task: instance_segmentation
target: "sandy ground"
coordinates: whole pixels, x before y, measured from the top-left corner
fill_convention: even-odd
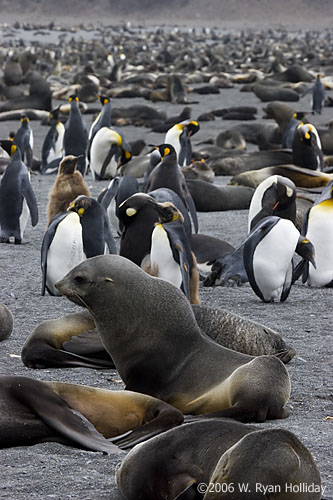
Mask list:
[[[266,427],[283,427],[296,433],[313,454],[321,473],[323,486],[326,487],[325,498],[333,498],[332,473],[332,422],[324,419],[333,414],[332,403],[332,372],[328,362],[332,360],[332,345],[331,338],[333,289],[314,289],[301,284],[295,284],[286,303],[262,304],[248,286],[232,287],[201,288],[200,295],[203,303],[224,308],[265,324],[281,333],[287,342],[297,350],[297,357],[288,365],[292,386],[292,392],[288,408],[291,414],[287,420],[264,423]],[[65,299],[47,296],[41,297],[40,249],[46,223],[47,195],[55,178],[37,175],[32,176],[32,184],[38,200],[40,219],[36,228],[27,227],[24,244],[20,246],[0,244],[0,261],[1,277],[0,298],[11,310],[16,320],[12,336],[0,345],[1,355],[0,372],[5,373],[25,375],[45,380],[58,380],[108,388],[122,388],[119,375],[113,370],[68,369],[30,370],[24,367],[20,359],[21,348],[27,336],[41,322],[76,310],[76,306]],[[1,473],[0,497],[8,499],[41,499],[45,498],[64,499],[70,498],[85,499],[121,499],[114,481],[114,473],[125,452],[112,457],[70,448],[54,443],[46,443],[31,447],[6,449],[0,452]],[[241,243],[247,232],[247,210],[199,214],[200,232],[220,237],[235,245]],[[254,104],[261,109],[262,105],[253,94],[241,93],[236,89],[221,90],[220,95],[198,97],[200,103],[192,106],[194,118],[203,111],[238,104]],[[200,132],[195,136],[194,144],[209,137],[215,137],[220,130],[230,127],[233,123],[218,119],[213,122],[202,123]],[[152,134],[148,129],[128,127],[123,129],[128,139],[143,138],[148,142],[162,142],[164,135]],[[35,138],[35,156],[40,157],[41,145],[48,129],[35,122],[31,122]],[[5,137],[11,129],[19,128],[17,122],[1,122],[0,127],[0,137]],[[96,183],[88,177],[87,181],[95,198],[108,182]],[[167,111],[169,115],[179,112],[183,106],[163,103],[155,106]],[[331,116],[330,108],[326,108],[322,116],[314,118],[318,124],[326,124]],[[138,98],[113,103],[118,106],[144,101]],[[295,104],[297,109],[304,107],[304,102]],[[228,178],[219,178],[217,182],[225,183]],[[86,116],[87,125],[91,123],[91,116]]]

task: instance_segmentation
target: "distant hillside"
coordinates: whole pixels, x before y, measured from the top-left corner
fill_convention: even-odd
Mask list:
[[[223,27],[231,24],[239,27],[258,26],[281,26],[301,28],[331,27],[333,16],[333,0],[183,0],[124,0],[120,2],[113,0],[1,0],[1,13],[0,22],[27,21],[36,23],[54,20],[71,25],[77,24],[81,22],[101,23],[105,25],[126,21],[130,21],[134,24],[182,24],[193,25],[208,24]]]

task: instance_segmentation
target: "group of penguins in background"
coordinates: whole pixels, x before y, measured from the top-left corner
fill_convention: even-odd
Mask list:
[[[167,279],[182,289],[191,303],[199,303],[199,269],[208,262],[210,272],[203,285],[226,284],[231,278],[239,284],[248,280],[253,290],[262,301],[286,300],[292,285],[300,276],[311,286],[331,286],[333,282],[333,261],[330,250],[333,239],[331,217],[333,202],[333,182],[329,182],[304,218],[303,227],[296,229],[296,185],[289,179],[279,175],[270,176],[258,186],[252,198],[249,211],[248,236],[240,248],[234,250],[227,242],[199,234],[196,208],[182,170],[192,162],[191,136],[199,130],[199,123],[190,119],[177,123],[168,130],[163,144],[153,147],[149,155],[139,156],[132,160],[144,162],[145,172],[141,191],[137,179],[129,175],[119,176],[120,168],[132,159],[131,147],[120,130],[111,125],[111,99],[101,96],[102,109],[92,124],[88,135],[81,114],[77,95],[69,97],[70,113],[65,127],[59,118],[59,107],[50,113],[51,126],[45,138],[42,150],[41,173],[58,173],[49,197],[48,224],[41,248],[42,293],[58,294],[54,283],[84,259],[108,252],[118,253],[111,226],[120,237],[120,255],[128,258],[153,275]],[[33,136],[28,116],[22,116],[20,129],[7,140],[1,141],[2,156],[10,156],[0,183],[0,212],[1,242],[9,242],[12,237],[17,245],[21,242],[30,211],[32,226],[38,223],[37,204],[29,178],[29,172],[33,159]],[[284,147],[295,149],[303,167],[314,170],[323,170],[323,155],[318,132],[312,124],[304,123],[294,114],[291,118],[282,140]],[[111,179],[109,187],[94,201],[84,178],[89,168],[93,179]],[[318,76],[313,87],[313,111],[320,112],[324,97],[323,86]],[[294,269],[295,251],[303,258]]]

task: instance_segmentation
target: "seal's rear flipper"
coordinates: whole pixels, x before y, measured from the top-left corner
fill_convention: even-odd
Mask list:
[[[23,377],[15,377],[10,387],[10,391],[13,397],[31,410],[46,424],[67,440],[68,438],[68,445],[74,445],[86,449],[108,453],[119,453],[119,448],[105,439],[85,417],[79,412],[70,408],[52,389],[47,383]]]
[[[162,408],[161,410],[155,418],[130,432],[114,438],[110,440],[122,449],[126,449],[144,441],[169,429],[182,424],[184,419],[183,413],[175,408]]]

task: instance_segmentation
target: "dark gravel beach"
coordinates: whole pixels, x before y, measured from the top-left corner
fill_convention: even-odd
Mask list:
[[[282,427],[295,433],[310,450],[320,470],[325,499],[333,499],[333,468],[332,421],[326,418],[333,416],[332,369],[332,318],[333,290],[311,288],[298,282],[294,285],[286,303],[262,304],[248,285],[208,288],[200,288],[201,303],[223,308],[264,324],[280,333],[288,344],[296,349],[297,355],[287,366],[291,377],[292,391],[288,407],[291,415],[286,420],[264,422],[265,427]],[[80,309],[64,298],[41,296],[40,248],[46,225],[46,212],[48,193],[54,181],[54,176],[43,176],[35,172],[32,176],[32,185],[38,201],[39,221],[35,229],[28,223],[23,244],[19,246],[0,244],[0,301],[9,307],[14,317],[14,330],[10,338],[0,344],[1,356],[0,373],[30,376],[42,380],[57,380],[119,390],[124,386],[115,370],[63,369],[32,370],[25,367],[20,358],[21,348],[26,338],[39,323]],[[1,471],[0,498],[13,499],[68,499],[122,499],[115,484],[115,471],[126,453],[119,450],[119,455],[111,456],[71,448],[55,443],[46,443],[28,447],[20,447],[0,450]],[[237,211],[198,213],[200,232],[222,238],[237,247],[244,239],[247,232],[247,210]],[[196,104],[191,105],[193,119],[205,111],[239,105],[258,106],[258,121],[271,122],[262,118],[263,105],[252,92],[241,92],[236,88],[222,89],[218,95],[195,95]],[[201,123],[200,130],[193,139],[193,150],[200,143],[239,122],[233,121],[226,122],[218,118],[213,121]],[[163,143],[164,134],[152,133],[148,128],[129,126],[122,129],[128,140],[143,139],[148,143]],[[48,129],[35,120],[30,123],[35,139],[34,156],[40,159],[42,143]],[[326,107],[321,115],[310,116],[314,124],[325,127],[332,117],[331,108]],[[179,113],[184,105],[163,102],[152,105],[172,115]],[[109,181],[95,182],[88,176],[86,180],[95,199]],[[9,130],[15,130],[20,125],[15,121],[0,122],[0,138],[7,137]],[[142,98],[112,100],[114,107],[148,103]],[[310,97],[293,104],[297,110],[310,107]],[[219,177],[214,182],[225,185],[231,177]],[[87,126],[91,125],[92,115],[84,115]],[[256,149],[254,145],[249,145],[250,150]]]

